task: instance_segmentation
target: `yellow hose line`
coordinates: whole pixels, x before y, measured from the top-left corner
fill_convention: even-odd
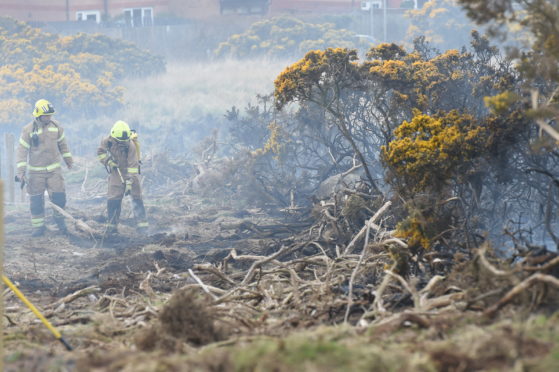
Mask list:
[[[4,202],[3,198],[4,194],[3,192],[4,186],[3,182],[0,178],[0,276],[3,272],[4,262],[3,257],[4,259]],[[4,316],[4,302],[3,297],[0,301],[0,371],[4,371],[4,338],[3,336],[4,332],[4,326],[3,322]],[[3,287],[0,282],[0,290],[3,291]]]
[[[2,275],[3,282],[8,286],[27,307],[34,313],[53,334],[57,339],[61,339],[62,337],[61,333],[56,329],[22,293],[5,275]]]

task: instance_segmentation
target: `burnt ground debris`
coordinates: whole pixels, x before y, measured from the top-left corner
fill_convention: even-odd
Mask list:
[[[6,304],[5,352],[8,371],[29,370],[225,370],[369,370],[506,370],[520,366],[532,371],[557,367],[558,296],[557,255],[544,249],[513,260],[497,256],[487,243],[471,251],[457,250],[452,254],[435,250],[420,256],[404,250],[405,242],[394,236],[390,202],[379,200],[369,202],[352,196],[349,189],[337,191],[305,213],[306,208],[256,207],[236,203],[233,198],[216,198],[183,187],[179,193],[175,184],[168,182],[157,186],[146,200],[151,230],[147,237],[136,237],[126,203],[120,237],[109,239],[103,236],[103,203],[99,193],[90,192],[86,200],[70,199],[68,212],[94,230],[93,236],[69,222],[70,236],[61,236],[51,224],[45,239],[29,239],[28,213],[24,204],[9,206],[6,221],[6,272],[77,349],[68,354],[9,291],[4,293]],[[70,195],[77,195],[83,184],[69,183]]]

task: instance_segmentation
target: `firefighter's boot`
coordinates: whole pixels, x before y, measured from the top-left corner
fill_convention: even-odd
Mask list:
[[[59,231],[64,235],[68,234],[67,226],[66,225],[64,216],[58,212],[54,210],[54,219]],[[65,208],[66,200],[66,192],[52,192],[52,202],[56,205],[63,209]]]
[[[149,225],[146,218],[146,213],[144,204],[142,199],[133,199],[132,202],[133,208],[133,212],[135,219],[138,233],[142,235],[147,235]]]
[[[46,231],[46,227],[44,226],[40,226],[42,227],[34,227],[31,236],[34,237],[40,237],[44,236]]]
[[[107,233],[112,235],[118,233],[117,227],[119,222],[121,210],[122,199],[109,199],[107,202],[108,219],[107,224]]]

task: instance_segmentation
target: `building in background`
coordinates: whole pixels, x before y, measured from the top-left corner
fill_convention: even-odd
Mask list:
[[[10,16],[26,22],[50,22],[87,21],[99,23],[110,18],[122,19],[125,24],[134,27],[152,25],[154,18],[158,13],[169,13],[169,0],[51,0],[47,1],[41,0],[0,0],[0,14],[4,16]]]
[[[273,0],[219,0],[220,4],[220,15],[230,15],[228,14],[236,15],[245,15],[256,14],[263,15],[268,14],[269,10],[270,4]]]
[[[219,16],[220,12],[220,0],[169,0],[169,9],[170,15],[181,18],[192,19],[205,19]]]
[[[336,14],[375,9],[381,9],[385,6],[389,9],[401,9],[421,7],[427,0],[48,0],[0,0],[0,14],[4,16],[10,16],[26,22],[59,22],[86,21],[100,23],[109,20],[131,27],[152,26],[158,17],[167,18],[202,19],[217,18],[221,16],[271,15],[288,14]]]
[[[283,13],[297,14],[302,13],[345,13],[357,10],[368,11],[372,8],[375,9],[382,9],[386,6],[387,9],[409,9],[421,7],[428,0],[271,0],[270,13],[274,14]]]

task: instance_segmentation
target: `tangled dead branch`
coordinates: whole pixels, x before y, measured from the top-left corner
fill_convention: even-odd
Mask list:
[[[463,310],[475,304],[482,314],[493,316],[522,292],[539,283],[555,286],[559,283],[554,276],[541,274],[553,268],[559,262],[556,257],[551,257],[537,266],[519,263],[509,269],[504,269],[506,262],[492,257],[488,259],[489,244],[484,244],[462,265],[447,268],[449,278],[453,278],[453,270],[474,270],[478,273],[467,278],[475,282],[455,283],[442,275],[433,275],[430,265],[438,264],[434,255],[419,256],[408,253],[406,242],[395,236],[393,230],[381,218],[390,208],[389,201],[380,207],[345,245],[334,239],[324,239],[322,232],[335,221],[338,230],[342,231],[344,219],[340,217],[341,207],[334,201],[322,203],[322,208],[329,209],[330,214],[322,213],[323,220],[301,233],[295,241],[288,244],[279,242],[274,253],[268,255],[248,254],[239,255],[234,248],[220,263],[195,265],[192,275],[201,287],[215,298],[214,305],[227,310],[222,314],[232,320],[253,325],[254,310],[268,314],[265,321],[257,324],[271,331],[278,324],[290,327],[328,322],[345,322],[355,324],[376,324],[404,309],[411,322],[427,328],[429,323],[422,314],[433,314],[446,309]],[[486,275],[489,283],[486,287],[475,287],[480,275]],[[413,273],[401,270],[399,260],[407,260],[406,265],[415,267]],[[504,297],[498,298],[506,290],[496,287],[508,284],[510,290]],[[364,247],[354,255],[360,241]],[[484,274],[479,273],[479,268],[483,268]]]

